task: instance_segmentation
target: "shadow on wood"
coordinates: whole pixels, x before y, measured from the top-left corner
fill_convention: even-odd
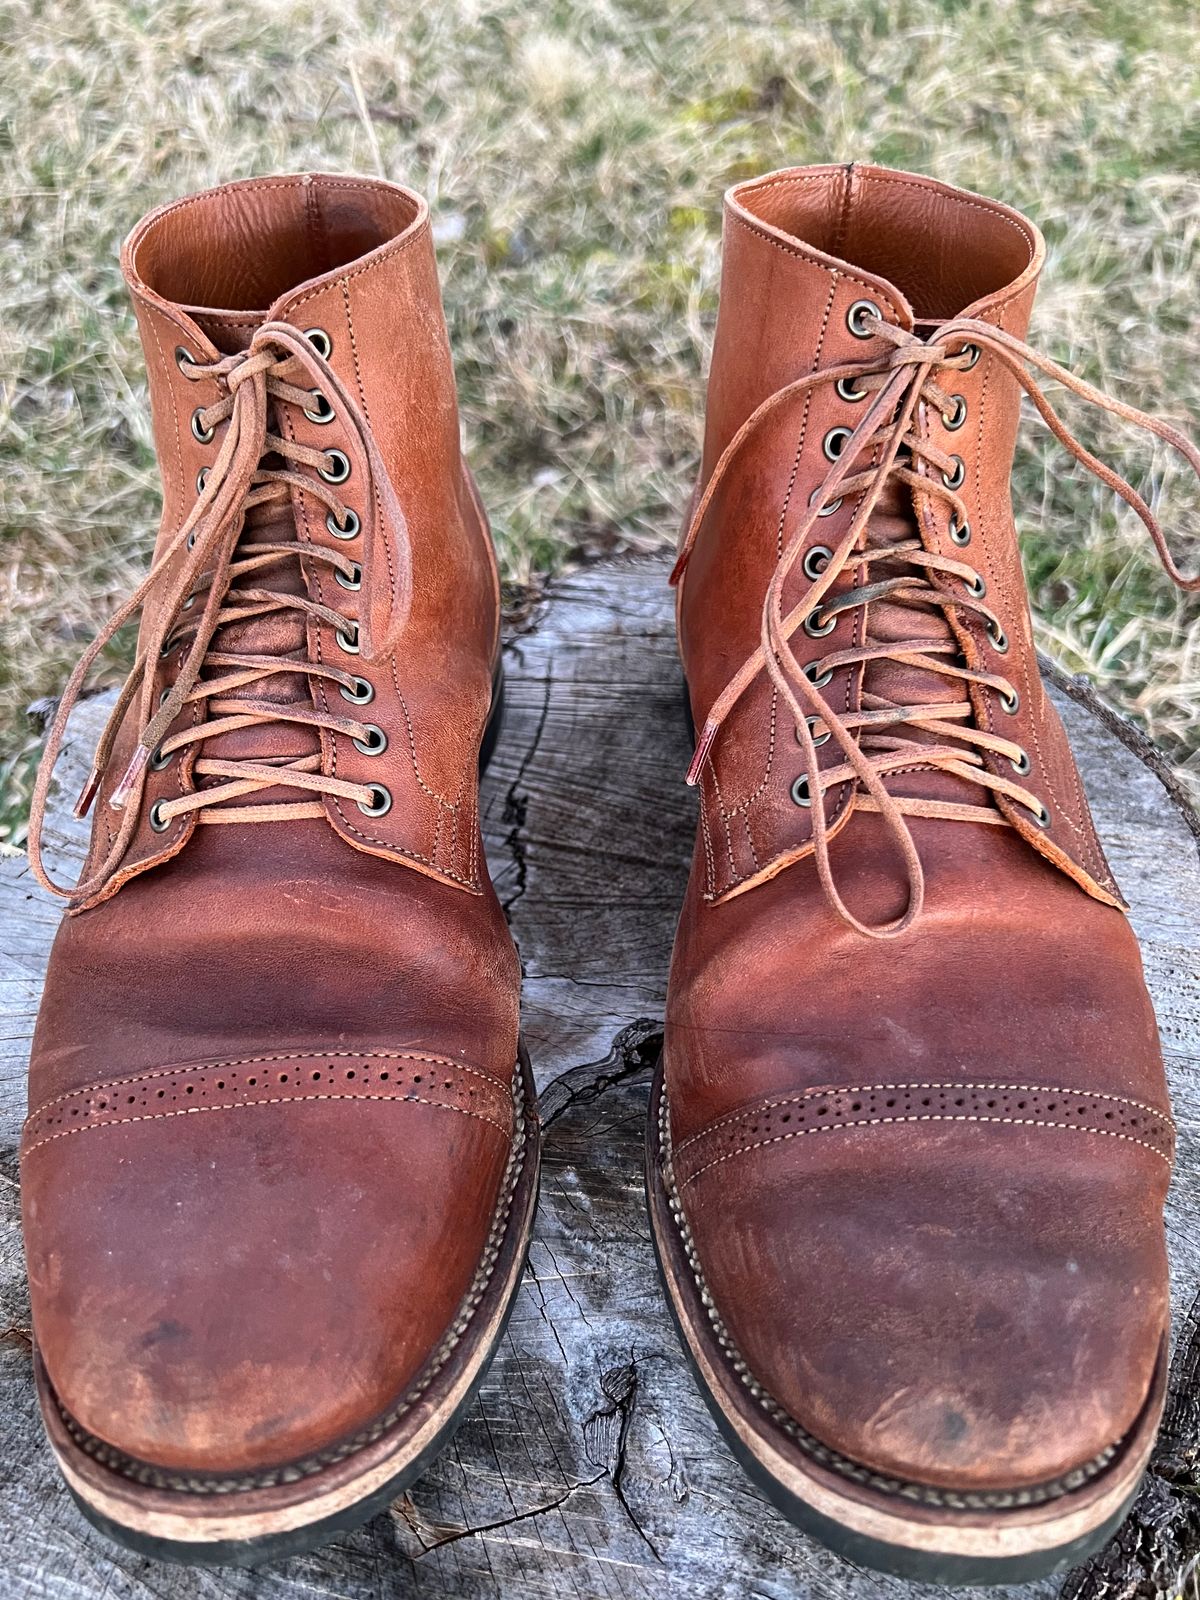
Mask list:
[[[669,949],[690,855],[695,812],[680,779],[688,758],[669,594],[659,562],[595,567],[556,586],[536,626],[507,646],[508,720],[484,792],[489,862],[522,952],[525,1034],[538,1078],[546,1136],[541,1211],[516,1312],[489,1378],[448,1453],[390,1513],[317,1553],[253,1573],[165,1568],[114,1549],[86,1525],[67,1497],[43,1440],[32,1389],[15,1160],[30,1032],[57,913],[17,858],[1,865],[0,1077],[0,1590],[13,1600],[86,1596],[373,1600],[409,1595],[461,1597],[812,1597],[892,1600],[941,1593],[857,1570],[803,1538],[754,1492],[725,1449],[683,1364],[656,1281],[642,1193],[642,1138],[650,1069],[658,1051]],[[1194,840],[1153,774],[1090,708],[1059,698],[1111,862],[1131,904],[1161,1025],[1181,1136],[1168,1220],[1177,1318],[1172,1396],[1153,1471],[1127,1527],[1101,1559],[1063,1579],[997,1592],[1026,1600],[1094,1600],[1167,1591],[1188,1548],[1200,1548],[1200,1170],[1200,980],[1197,976],[1200,876]],[[80,708],[61,792],[72,795],[112,698]],[[53,822],[61,860],[78,860],[82,834],[60,808]]]

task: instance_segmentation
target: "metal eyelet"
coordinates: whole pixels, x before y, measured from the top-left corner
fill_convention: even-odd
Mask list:
[[[361,589],[362,583],[362,566],[355,561],[352,576],[348,577],[339,569],[335,569],[334,577],[337,583],[347,590],[356,591]]]
[[[1041,803],[1036,811],[1032,813],[1035,823],[1042,828],[1048,828],[1051,823],[1051,815],[1045,804]]]
[[[148,819],[151,829],[158,833],[165,832],[170,825],[170,819],[162,817],[162,808],[164,801],[155,801],[149,810]]]
[[[317,403],[311,408],[304,408],[303,415],[311,421],[318,424],[326,424],[334,420],[335,412],[331,403],[321,390],[315,388],[309,391]]]
[[[1010,763],[1015,773],[1021,776],[1028,775],[1031,770],[1031,761],[1027,751],[1022,749],[1018,758],[1010,758]]]
[[[165,659],[171,655],[176,647],[178,642],[173,635],[169,634],[160,648],[160,659]]]
[[[794,782],[791,787],[790,796],[794,804],[800,807],[811,807],[812,802],[809,790],[809,780],[807,774],[802,774]]]
[[[823,719],[817,715],[810,715],[806,719],[812,738],[813,744],[818,747],[824,745],[832,736],[831,730],[827,726],[824,732],[818,734],[812,732],[814,725]],[[796,743],[802,743],[799,727],[795,731]]]
[[[966,472],[965,462],[961,456],[955,455],[951,458],[956,464],[953,475],[942,473],[943,482],[948,489],[957,490],[965,482]]]
[[[331,536],[337,539],[347,541],[354,539],[360,533],[361,525],[358,515],[347,507],[346,520],[344,524],[338,523],[332,512],[327,513],[326,522],[326,527]]]
[[[819,518],[825,518],[835,513],[842,506],[844,499],[843,495],[823,506],[817,513]],[[815,503],[819,490],[815,490],[808,500],[810,506]]]
[[[805,618],[803,624],[804,630],[810,637],[817,638],[827,636],[837,627],[837,614],[832,614],[824,615],[819,606]],[[820,619],[824,616],[824,622]]]
[[[823,441],[823,452],[829,461],[835,461],[839,459],[844,450],[846,443],[852,435],[853,430],[844,426],[830,428]]]
[[[391,809],[392,799],[390,791],[382,785],[374,784],[370,785],[373,798],[372,803],[357,802],[359,810],[365,815],[375,817],[383,816]]]
[[[171,686],[167,685],[161,692],[159,698],[159,705],[160,709],[165,704],[171,693]]]
[[[189,551],[194,549],[196,543],[197,535],[195,530],[192,530],[189,534],[186,541],[186,547]]]
[[[1009,715],[1015,715],[1020,708],[1020,696],[1015,687],[1009,686],[1005,689],[1000,691],[998,697],[1001,708]]]
[[[956,546],[964,547],[970,543],[972,532],[969,521],[964,519],[962,523],[957,523],[952,514],[948,529],[948,537]]]
[[[956,394],[951,397],[955,409],[950,414],[942,413],[943,426],[949,431],[956,431],[962,427],[966,420],[968,412],[967,402],[963,394]]]
[[[304,331],[304,336],[322,358],[328,361],[332,352],[332,342],[329,334],[323,329],[319,327],[312,327]]]
[[[364,678],[356,676],[353,681],[354,688],[350,688],[344,685],[339,685],[339,691],[343,698],[355,705],[362,706],[368,704],[373,700],[375,693],[373,685]]]
[[[823,672],[819,671],[818,663],[812,662],[805,665],[804,670],[805,675],[813,686],[819,688],[826,686],[833,679],[833,669],[828,669]]]
[[[148,764],[151,770],[160,771],[170,764],[175,752],[163,753],[160,746],[151,754]]]
[[[857,403],[867,398],[868,390],[857,386],[853,378],[842,378],[835,383],[835,391],[839,398],[848,403]]]
[[[339,629],[335,630],[335,639],[340,648],[345,652],[351,654],[360,654],[359,630],[357,623],[350,623],[350,632]]]
[[[981,347],[974,343],[968,341],[958,353],[960,356],[969,354],[970,358],[965,368],[958,370],[971,370],[976,366],[982,354]]]
[[[180,609],[185,611],[191,608],[194,604],[197,597],[195,593],[191,591],[181,604]]]
[[[802,569],[805,575],[811,580],[816,580],[826,569],[833,553],[830,548],[822,545],[814,545],[806,551],[802,564]]]
[[[197,475],[196,482],[196,491],[198,496],[203,493],[209,474],[209,467],[202,467]]]
[[[195,439],[202,444],[211,443],[215,436],[215,428],[205,428],[200,420],[205,408],[199,407],[192,413],[191,422],[191,431]]]
[[[980,574],[976,573],[971,580],[964,580],[967,593],[974,598],[983,598],[987,591],[986,581]]]
[[[987,624],[988,636],[993,647],[1001,654],[1007,653],[1009,646],[1008,637],[1000,625],[993,620]]]
[[[188,350],[181,345],[177,345],[174,351],[174,357],[178,368],[183,375],[191,381],[196,381],[194,370],[198,364]],[[188,371],[189,367],[194,371]]]
[[[347,456],[341,451],[336,448],[325,452],[327,461],[331,464],[329,469],[317,467],[318,474],[323,480],[331,484],[342,484],[350,477],[351,469],[351,464]]]
[[[861,299],[855,301],[847,310],[846,323],[851,335],[862,340],[874,337],[874,329],[869,326],[866,319],[880,323],[884,320],[882,312],[876,303],[868,299]]]
[[[366,734],[365,738],[352,738],[353,745],[365,755],[376,756],[381,754],[387,749],[388,741],[385,732],[375,724],[368,723],[363,725]]]

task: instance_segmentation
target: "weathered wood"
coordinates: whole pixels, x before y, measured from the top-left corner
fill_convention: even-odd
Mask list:
[[[252,1573],[175,1570],[120,1553],[91,1530],[67,1499],[41,1435],[30,1374],[27,1307],[18,1236],[15,1148],[24,1107],[24,1069],[46,956],[58,915],[17,858],[0,864],[0,984],[0,1593],[15,1600],[72,1600],[78,1596],[380,1599],[409,1594],[460,1597],[815,1597],[896,1600],[934,1592],[857,1570],[806,1540],[760,1499],[726,1452],[684,1366],[655,1278],[642,1192],[641,1143],[649,1070],[657,1053],[670,940],[689,860],[694,811],[680,778],[687,761],[670,601],[659,562],[593,568],[556,586],[536,626],[507,646],[508,720],[485,789],[489,860],[520,946],[525,973],[524,1018],[547,1130],[540,1217],[515,1317],[483,1392],[449,1452],[387,1516],[313,1555]],[[1023,1600],[1090,1600],[1166,1590],[1188,1541],[1200,1548],[1200,1322],[1194,1312],[1200,1275],[1200,874],[1193,837],[1150,771],[1090,709],[1061,700],[1112,864],[1130,899],[1163,1032],[1180,1130],[1179,1165],[1168,1210],[1177,1326],[1171,1407],[1151,1479],[1115,1551],[1071,1577],[1006,1592]],[[62,790],[72,795],[109,699],[80,708]],[[80,830],[62,817],[54,818],[63,859],[78,855]]]

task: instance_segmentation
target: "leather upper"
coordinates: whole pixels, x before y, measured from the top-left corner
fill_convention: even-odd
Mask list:
[[[790,711],[765,672],[736,701],[700,770],[698,843],[671,964],[665,1056],[673,1176],[708,1292],[750,1373],[809,1434],[853,1461],[906,1482],[996,1492],[1050,1483],[1101,1460],[1139,1416],[1163,1342],[1168,1306],[1162,1212],[1173,1138],[1157,1034],[1136,945],[1093,828],[1071,753],[1038,673],[1007,485],[1019,412],[1017,383],[988,355],[953,376],[967,419],[939,443],[962,456],[972,536],[968,552],[1009,641],[1001,662],[978,618],[930,613],[920,621],[933,639],[948,625],[964,659],[1002,671],[1021,692],[1013,714],[991,688],[971,685],[976,726],[1001,727],[1030,753],[1029,787],[1048,809],[1046,827],[1000,796],[1005,827],[913,815],[910,830],[924,871],[925,909],[898,938],[865,938],[831,908],[813,863],[811,811],[791,798],[803,762]],[[863,298],[904,328],[969,314],[1023,336],[1044,251],[1036,229],[1007,208],[914,176],[855,166],[785,172],[736,187],[727,198],[723,279],[699,496],[730,442],[765,399],[807,372],[864,358],[847,316]],[[702,519],[678,590],[679,639],[696,726],[759,641],[763,597],[796,519],[830,468],[823,444],[830,429],[857,424],[856,404],[826,384],[783,404],[744,437]],[[877,926],[903,911],[906,884],[893,837],[847,781],[826,796],[832,867],[853,914]],[[945,505],[900,482],[883,495],[870,531],[952,554]],[[933,675],[886,659],[866,666],[869,693],[905,704],[951,697]],[[962,779],[914,764],[886,778],[889,791],[940,803],[961,799]],[[838,615],[853,640],[903,638],[916,626],[885,601]],[[840,714],[864,704],[862,665],[835,670],[821,691]],[[838,648],[838,634],[809,638],[801,628],[789,641],[802,664]],[[835,547],[855,510],[850,496],[810,537]],[[810,580],[797,564],[783,610],[797,604]],[[925,437],[947,434],[942,417],[920,408]]]
[[[478,823],[478,757],[498,640],[498,590],[489,534],[460,454],[454,390],[425,204],[392,185],[307,176],[235,184],[153,212],[133,233],[122,255],[145,345],[164,498],[160,553],[189,513],[221,438],[201,445],[189,423],[195,407],[213,402],[174,354],[180,345],[198,362],[245,348],[265,318],[328,334],[330,367],[366,421],[403,514],[412,578],[408,617],[392,647],[349,662],[374,690],[366,716],[386,734],[387,750],[372,757],[338,732],[262,720],[205,738],[203,755],[278,761],[317,749],[323,771],[388,786],[391,809],[368,821],[351,800],[326,794],[324,817],[201,826],[191,812],[158,833],[148,823],[155,799],[189,791],[195,752],[150,771],[138,831],[116,882],[65,920],[54,947],[33,1049],[21,1182],[36,1339],[53,1389],[75,1424],[136,1461],[188,1472],[259,1472],[346,1444],[385,1412],[446,1339],[484,1261],[513,1151],[519,981],[517,957],[484,863]],[[322,616],[281,609],[225,628],[223,648],[320,662],[339,646]],[[333,538],[303,495],[252,510],[241,539],[317,545]],[[332,569],[284,554],[271,570],[276,591],[290,584],[354,616],[362,593],[333,586]],[[113,786],[134,743],[132,707],[96,803],[93,860],[111,835]],[[315,706],[338,693],[330,679],[279,672],[257,696]],[[278,427],[320,429],[319,448],[359,449],[343,422],[312,423],[277,405]],[[176,666],[169,657],[156,667],[156,695]],[[354,506],[355,472],[340,492]]]

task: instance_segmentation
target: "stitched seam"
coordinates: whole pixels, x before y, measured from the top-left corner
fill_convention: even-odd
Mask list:
[[[835,270],[825,262],[814,258],[807,248],[798,243],[793,245],[776,238],[762,225],[734,210],[728,213],[731,221],[740,226],[755,237],[797,260],[803,265],[824,275],[833,270],[884,300],[894,315],[899,315],[899,308],[877,283],[861,276],[847,265],[839,264]]]
[[[21,1159],[26,1160],[37,1150],[59,1139],[91,1131],[196,1114],[255,1109],[263,1107],[312,1101],[389,1101],[397,1104],[416,1103],[453,1112],[490,1125],[507,1136],[512,1130],[484,1112],[474,1111],[447,1102],[409,1094],[394,1094],[298,1093],[255,1100],[189,1106],[178,1110],[109,1118],[91,1123],[85,1123],[44,1136],[26,1149]]]
[[[894,1092],[938,1091],[946,1090],[1059,1095],[1065,1098],[1099,1100],[1127,1106],[1146,1113],[1173,1127],[1171,1120],[1165,1113],[1147,1103],[1113,1093],[1072,1089],[1059,1085],[1035,1085],[1012,1083],[938,1081],[934,1082],[899,1082],[831,1087],[816,1086],[803,1092],[765,1100],[721,1117],[673,1147],[673,1152],[677,1157],[693,1144],[717,1130],[749,1117],[763,1115],[775,1109],[803,1103],[808,1100],[843,1098],[848,1096]]]
[[[1106,1136],[1139,1145],[1157,1156],[1170,1166],[1170,1158],[1154,1145],[1130,1135],[1076,1123],[1065,1123],[1029,1118],[993,1117],[982,1115],[953,1116],[941,1114],[925,1114],[908,1116],[875,1118],[792,1131],[743,1146],[714,1158],[695,1170],[678,1185],[680,1191],[711,1169],[739,1156],[773,1145],[812,1134],[850,1131],[870,1126],[905,1123],[934,1122],[985,1123],[1034,1127]]]

